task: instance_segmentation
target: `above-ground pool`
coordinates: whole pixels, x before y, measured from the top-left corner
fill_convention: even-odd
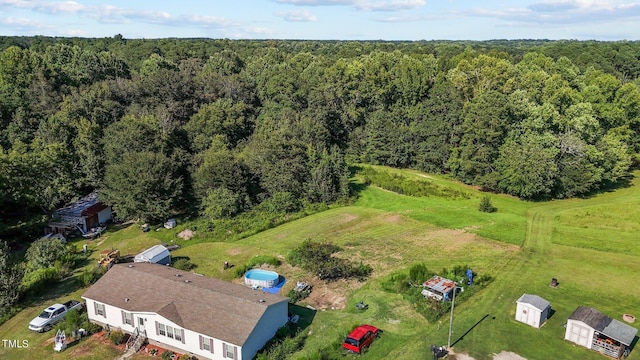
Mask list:
[[[269,288],[276,286],[279,282],[279,274],[275,272],[266,270],[258,269],[251,269],[245,273],[244,277],[244,281],[246,285],[253,286],[258,286],[262,287]]]

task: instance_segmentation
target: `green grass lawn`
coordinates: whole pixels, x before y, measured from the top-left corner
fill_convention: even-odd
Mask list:
[[[402,296],[381,290],[380,285],[384,278],[397,271],[407,271],[410,266],[419,262],[436,272],[445,267],[468,264],[476,273],[491,275],[495,280],[471,298],[455,307],[452,341],[455,350],[482,360],[502,351],[512,351],[528,359],[603,359],[602,355],[563,340],[565,319],[580,305],[592,306],[618,320],[624,312],[639,316],[640,302],[640,248],[638,232],[640,221],[640,182],[636,176],[630,187],[596,195],[589,198],[535,203],[521,201],[512,197],[492,194],[490,199],[499,212],[488,214],[477,211],[482,194],[464,185],[451,182],[444,177],[425,175],[414,171],[392,170],[422,181],[437,181],[475,194],[470,199],[453,200],[434,197],[418,198],[400,195],[371,186],[364,189],[354,204],[317,213],[237,241],[220,242],[202,241],[192,244],[175,236],[180,229],[143,233],[134,225],[111,230],[102,237],[89,243],[94,257],[103,249],[117,248],[124,254],[134,254],[152,245],[174,241],[182,247],[171,254],[175,257],[187,257],[197,265],[196,272],[236,282],[233,269],[223,270],[224,260],[240,267],[256,255],[277,256],[284,264],[275,270],[287,277],[284,293],[297,281],[310,279],[310,274],[286,264],[286,254],[305,240],[332,242],[343,249],[335,255],[373,266],[372,277],[364,283],[342,282],[330,284],[332,288],[342,290],[344,307],[321,309],[315,312],[304,348],[293,355],[292,359],[308,359],[322,351],[344,358],[336,349],[352,326],[364,323],[376,325],[385,332],[361,359],[412,359],[430,358],[431,344],[446,345],[449,327],[448,316],[434,323],[427,322]],[[0,339],[28,339],[31,346],[25,350],[0,349],[0,359],[44,358],[54,356],[51,345],[44,345],[53,334],[33,334],[28,331],[27,324],[49,301],[79,298],[83,290],[69,286],[66,291],[59,290],[26,309],[0,327]],[[524,292],[539,295],[551,302],[554,313],[540,330],[514,321],[516,301]],[[112,358],[114,350],[98,343],[86,342],[94,354],[76,358]],[[370,305],[366,311],[357,310],[354,305],[360,300]],[[628,359],[640,359],[640,347],[632,351]],[[548,287],[552,277],[560,281],[559,288]],[[316,286],[313,292],[322,293],[322,286]]]

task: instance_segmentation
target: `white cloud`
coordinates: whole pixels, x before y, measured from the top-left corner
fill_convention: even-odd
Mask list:
[[[604,0],[551,0],[532,4],[524,8],[513,8],[501,10],[485,9],[479,8],[458,12],[458,15],[493,18],[505,21],[515,26],[519,24],[552,24],[559,25],[597,23],[601,23],[636,19],[640,19],[640,2]]]
[[[362,1],[357,4],[356,7],[358,10],[367,11],[393,11],[410,10],[419,7],[423,6],[426,4],[425,0],[392,0],[388,1]]]
[[[103,5],[93,6],[85,5],[72,1],[51,1],[37,0],[33,1],[15,0],[0,0],[0,7],[27,9],[37,12],[51,14],[55,14],[62,13],[83,15],[95,19],[99,22],[113,24],[122,24],[136,21],[153,24],[161,24],[173,26],[181,26],[194,25],[207,28],[212,27],[237,26],[225,18],[202,15],[175,15],[162,11],[153,11],[122,8],[110,5]]]
[[[300,6],[326,6],[347,5],[353,5],[359,1],[355,0],[275,0],[276,3],[285,4],[295,5]]]
[[[318,18],[307,10],[300,10],[298,11],[276,12],[275,15],[282,18],[287,21],[296,22],[315,22]]]

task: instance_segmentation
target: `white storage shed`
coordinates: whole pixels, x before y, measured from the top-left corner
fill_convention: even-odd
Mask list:
[[[171,263],[171,259],[169,251],[167,248],[161,245],[156,245],[140,253],[134,257],[134,262],[138,262],[155,263],[164,265],[168,265]]]
[[[540,328],[547,319],[552,305],[546,300],[536,295],[524,294],[517,300],[517,305],[515,319],[536,328]]]

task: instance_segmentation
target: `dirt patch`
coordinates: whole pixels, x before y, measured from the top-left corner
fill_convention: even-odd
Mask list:
[[[359,217],[356,215],[348,213],[344,214],[343,214],[342,218],[337,222],[342,223],[347,223],[354,220],[358,219]]]
[[[447,359],[454,360],[475,360],[474,358],[466,354],[460,353],[455,353],[455,351],[454,350],[450,350]]]
[[[391,213],[387,214],[386,214],[379,216],[379,219],[387,223],[398,223],[402,220],[402,216],[398,214],[394,214]]]
[[[241,254],[243,252],[241,248],[232,248],[227,250],[227,254],[232,255],[230,256],[235,256]]]
[[[497,360],[528,360],[527,359],[517,354],[512,352],[503,351],[498,354],[494,354],[493,360]]]
[[[517,354],[512,352],[503,351],[498,354],[493,354],[493,360],[527,360],[527,359]],[[466,354],[461,353],[457,353],[453,350],[451,350],[447,359],[462,360],[475,360],[474,358]]]
[[[177,234],[178,237],[183,239],[184,240],[188,240],[192,238],[195,234],[194,231],[193,231],[189,229],[186,229]]]
[[[347,291],[361,287],[363,283],[356,281],[351,281],[341,280],[329,283],[326,283],[320,280],[317,280],[308,282],[313,286],[313,290],[309,296],[302,302],[319,310],[341,310],[345,308],[347,303],[347,299],[346,295]]]

